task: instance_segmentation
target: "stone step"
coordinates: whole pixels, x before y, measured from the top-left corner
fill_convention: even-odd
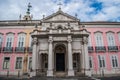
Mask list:
[[[32,80],[96,80],[91,78],[92,77],[33,77],[29,79]]]

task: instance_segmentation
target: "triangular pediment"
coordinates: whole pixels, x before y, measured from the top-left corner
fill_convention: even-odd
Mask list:
[[[52,14],[52,15],[49,16],[44,18],[43,21],[74,21],[79,20],[77,18],[72,16],[68,14],[63,12],[63,11],[60,10],[58,11],[57,12]]]

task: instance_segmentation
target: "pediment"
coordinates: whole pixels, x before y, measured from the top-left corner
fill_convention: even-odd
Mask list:
[[[58,12],[54,13],[51,15],[43,19],[43,21],[74,21],[79,20],[77,18],[72,16],[68,14],[63,12],[64,11],[56,11]]]

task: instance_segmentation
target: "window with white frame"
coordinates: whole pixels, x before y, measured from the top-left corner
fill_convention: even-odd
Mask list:
[[[32,57],[29,57],[29,69],[32,69]]]
[[[119,67],[118,66],[118,59],[116,55],[111,55],[111,63],[113,68]]]
[[[101,55],[98,55],[99,65],[100,68],[105,68],[106,64],[105,66],[105,56]]]
[[[0,33],[0,47],[2,47],[3,37],[2,33],[1,35]]]
[[[103,46],[103,37],[101,32],[96,32],[95,35],[96,46]]]
[[[14,68],[18,69],[22,69],[22,57],[17,57],[16,60],[16,67]]]
[[[8,35],[7,33],[6,45],[6,47],[12,47],[14,38],[14,34],[13,33],[9,33]]]
[[[10,65],[10,57],[4,57],[3,68],[4,69],[9,69]]]
[[[108,32],[107,35],[108,46],[115,46],[115,42],[114,33],[110,32]]]
[[[120,33],[119,31],[118,35],[119,43],[120,41]]]
[[[24,47],[25,45],[25,40],[26,34],[25,33],[22,33],[18,34],[18,47]]]
[[[88,42],[88,46],[92,46],[91,43],[91,35],[89,33]]]
[[[93,61],[92,56],[89,56],[89,67],[92,68],[93,68]]]

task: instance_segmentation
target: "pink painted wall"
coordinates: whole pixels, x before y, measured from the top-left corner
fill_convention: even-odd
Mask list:
[[[97,70],[99,70],[99,66],[98,59],[97,60],[98,56],[96,55],[105,55],[106,61],[106,68],[107,70],[111,70],[112,68],[111,64],[110,55],[117,54],[118,56],[118,62],[120,66],[120,52],[108,52],[107,45],[108,47],[107,37],[106,32],[110,31],[114,32],[115,42],[116,46],[118,46],[119,48],[120,44],[120,43],[118,39],[118,33],[120,30],[120,28],[87,28],[87,29],[91,34],[91,39],[92,45],[94,48],[95,51],[95,45],[96,47],[94,32],[101,31],[99,32],[103,32],[103,39],[104,45],[106,48],[107,52],[103,53],[105,52],[101,53],[103,52],[99,53],[95,53],[97,52],[91,53],[88,54],[91,55],[93,57],[94,61],[93,60],[94,65],[94,69]]]
[[[106,46],[106,50],[108,45],[107,41],[106,32],[111,31],[115,32],[114,37],[115,35],[115,40],[116,46],[120,46],[120,41],[119,43],[117,32],[119,32],[120,30],[120,28],[87,28],[87,29],[91,34],[92,46],[94,47],[94,51],[95,49],[96,44],[95,41],[94,32],[99,31],[103,32],[103,38],[104,46]],[[95,71],[99,70],[98,64],[99,66],[98,60],[98,56],[97,56],[98,54],[101,55],[105,55],[106,59],[106,64],[107,62],[106,67],[106,69],[109,70],[113,69],[112,68],[111,66],[110,55],[115,54],[119,55],[118,56],[119,62],[118,60],[120,66],[120,52],[111,52],[99,53],[95,53],[96,52],[92,53],[89,53],[89,55],[93,56],[94,62],[93,60],[94,66],[94,70],[97,70]],[[14,52],[10,54],[8,53],[4,54],[6,53],[0,53],[0,71],[6,71],[4,70],[3,69],[3,62],[4,56],[10,56],[10,60],[11,58],[10,63],[10,69],[8,70],[13,71],[15,71],[16,57],[19,56],[24,57],[24,54],[22,53],[16,53]],[[24,30],[22,29],[0,29],[0,32],[4,34],[3,36],[4,38],[2,47],[5,47],[6,37],[6,33],[11,32],[15,33],[14,38],[14,43],[14,45],[13,43],[14,50],[17,45],[17,37],[18,39],[17,34],[20,32],[24,32]],[[31,54],[28,55],[31,56]]]
[[[16,57],[23,57],[24,60],[24,53],[16,53],[15,51],[15,47],[17,47],[17,43],[18,35],[19,32],[24,32],[24,29],[0,29],[0,33],[3,33],[3,42],[2,47],[5,47],[6,39],[6,33],[10,32],[14,33],[14,37],[13,48],[13,53],[3,53],[5,52],[1,53],[0,54],[0,71],[8,71],[4,69],[3,70],[3,65],[4,57],[10,57],[10,64],[9,71],[13,72],[17,70],[15,69],[16,61]],[[30,56],[32,55],[30,54],[29,54]]]

